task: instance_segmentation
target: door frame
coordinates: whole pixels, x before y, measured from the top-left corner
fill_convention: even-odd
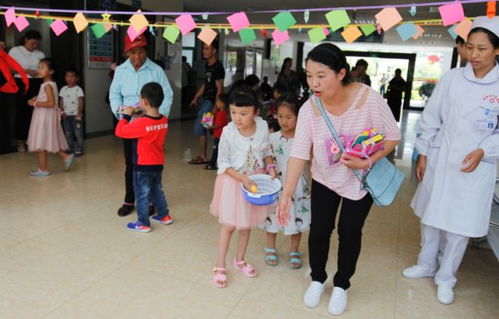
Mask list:
[[[405,92],[404,97],[403,109],[414,110],[421,110],[421,108],[410,107],[412,87],[414,78],[414,74],[416,57],[416,53],[399,53],[377,52],[371,52],[349,51],[343,51],[346,56],[355,57],[366,57],[377,58],[400,59],[404,59],[409,61],[408,70],[406,75],[406,79],[407,87]]]

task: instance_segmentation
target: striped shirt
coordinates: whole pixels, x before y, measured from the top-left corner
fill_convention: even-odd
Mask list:
[[[355,176],[352,170],[339,162],[330,165],[330,161],[326,149],[327,141],[331,139],[332,135],[320,113],[316,114],[309,98],[302,107],[299,113],[295,136],[290,156],[302,160],[312,160],[312,178],[327,187],[341,196],[353,200],[358,200],[364,197],[367,191],[361,189],[360,183]],[[356,136],[366,129],[373,128],[383,134],[386,140],[400,140],[401,136],[400,131],[390,109],[382,97],[372,89],[363,84],[355,96],[351,106],[340,116],[336,116],[326,111],[339,136]],[[365,90],[369,90],[365,102],[359,105]]]

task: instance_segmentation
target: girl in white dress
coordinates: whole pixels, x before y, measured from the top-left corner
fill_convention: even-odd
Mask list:
[[[266,218],[272,206],[254,206],[244,199],[240,185],[242,184],[248,191],[257,185],[249,179],[248,175],[267,173],[276,179],[275,165],[272,164],[272,154],[269,142],[269,136],[267,123],[257,115],[259,108],[259,101],[254,91],[247,84],[234,88],[229,96],[230,113],[232,122],[224,127],[219,143],[218,166],[218,175],[216,179],[213,199],[209,210],[218,220],[221,225],[217,261],[214,270],[213,283],[220,288],[227,286],[226,259],[227,252],[233,232],[237,229],[239,233],[236,256],[233,260],[234,267],[248,277],[256,277],[256,271],[244,258],[249,240],[251,228],[258,227]]]
[[[266,230],[267,245],[264,249],[265,253],[265,264],[272,266],[278,265],[278,258],[276,248],[276,241],[277,233],[281,231],[286,235],[290,236],[291,244],[289,256],[289,261],[291,269],[299,269],[302,265],[301,254],[299,251],[299,245],[303,232],[309,228],[311,218],[310,205],[310,182],[308,170],[304,170],[298,181],[293,197],[293,203],[290,213],[291,217],[289,223],[285,226],[280,225],[277,220],[275,210],[267,217],[262,229]],[[287,165],[295,132],[299,106],[300,102],[294,94],[290,94],[282,97],[277,103],[277,116],[280,127],[280,131],[270,134],[270,142],[276,161],[278,175],[283,186],[284,185]]]

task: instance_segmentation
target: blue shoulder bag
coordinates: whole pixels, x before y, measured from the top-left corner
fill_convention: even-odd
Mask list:
[[[353,171],[356,177],[361,183],[361,187],[369,192],[373,199],[375,204],[381,207],[388,206],[392,204],[405,178],[404,173],[398,169],[384,156],[382,159],[378,160],[364,176],[357,170],[353,168]],[[332,123],[327,114],[319,98],[313,97],[329,129],[341,151],[344,152],[344,146],[337,134]]]

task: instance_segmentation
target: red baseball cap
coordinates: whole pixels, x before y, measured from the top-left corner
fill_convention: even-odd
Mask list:
[[[147,40],[145,36],[143,35],[141,35],[137,36],[132,42],[128,35],[126,35],[124,41],[125,39],[124,51],[125,53],[129,51],[134,48],[147,46]]]

